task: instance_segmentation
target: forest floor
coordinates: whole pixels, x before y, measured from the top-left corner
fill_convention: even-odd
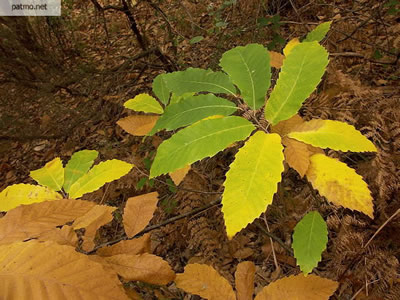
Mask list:
[[[331,29],[323,43],[330,53],[330,63],[319,89],[306,102],[299,113],[306,119],[317,118],[346,121],[362,131],[379,149],[377,154],[365,155],[326,151],[329,156],[340,158],[354,168],[368,183],[374,197],[375,219],[329,204],[311,191],[307,182],[290,169],[285,172],[277,194],[259,223],[290,247],[293,228],[305,213],[314,208],[320,212],[329,226],[329,244],[316,271],[321,276],[339,281],[340,285],[332,299],[400,299],[400,217],[392,219],[364,250],[364,246],[380,226],[400,208],[400,75],[399,62],[400,40],[400,12],[393,11],[393,1],[362,0],[358,1],[206,1],[163,1],[153,6],[147,1],[139,1],[133,10],[137,23],[147,42],[146,50],[140,47],[123,13],[108,9],[103,17],[90,2],[72,8],[69,20],[78,23],[74,36],[83,44],[80,58],[50,71],[77,78],[55,92],[11,83],[0,84],[0,191],[10,184],[35,182],[29,177],[29,171],[39,168],[58,155],[65,161],[76,151],[83,149],[98,149],[101,160],[115,158],[134,163],[138,170],[96,192],[86,195],[85,199],[123,208],[128,197],[158,190],[160,202],[151,224],[157,224],[172,217],[206,205],[220,197],[225,174],[238,148],[233,147],[195,164],[178,188],[169,186],[166,175],[138,190],[137,184],[147,173],[146,162],[152,159],[158,146],[167,136],[164,132],[142,142],[142,138],[129,135],[115,123],[130,113],[121,106],[127,100],[142,92],[150,92],[152,80],[165,70],[182,70],[188,67],[217,68],[222,53],[237,45],[259,43],[280,52],[285,43],[295,37],[302,37],[319,23],[333,20]],[[187,263],[205,263],[211,265],[233,284],[236,265],[243,260],[253,261],[257,265],[256,290],[285,275],[299,273],[294,257],[254,225],[250,225],[229,241],[226,236],[220,206],[215,204],[203,212],[159,228],[151,232],[152,252],[166,259],[176,272],[181,272]],[[144,299],[200,299],[183,294],[172,285],[165,287],[134,285]],[[122,235],[120,224],[114,220],[111,225],[104,226],[100,232],[98,243],[117,238]],[[156,47],[167,56],[167,61],[162,60],[150,50]],[[196,44],[191,38],[202,36]],[[91,66],[82,72],[81,65]]]

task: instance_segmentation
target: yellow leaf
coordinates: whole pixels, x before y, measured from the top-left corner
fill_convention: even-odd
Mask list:
[[[117,121],[117,124],[121,127],[127,132],[135,136],[143,136],[148,134],[154,126],[158,120],[159,116],[147,115],[132,115]]]
[[[154,113],[161,114],[165,111],[163,109],[157,100],[153,97],[148,94],[144,93],[137,95],[132,99],[130,99],[124,103],[124,107],[136,111],[140,111],[148,113]]]
[[[45,187],[27,184],[17,184],[9,186],[0,193],[0,211],[8,211],[20,205],[25,204],[29,204],[41,202],[48,200],[56,200],[62,198],[60,194]]]
[[[289,54],[296,45],[300,44],[300,42],[298,38],[293,38],[293,39],[289,41],[283,50],[284,55],[286,56],[290,55]]]
[[[76,247],[78,243],[78,238],[75,232],[71,226],[63,226],[60,230],[59,228],[55,228],[50,231],[46,231],[39,235],[38,240],[43,241],[52,241],[58,244],[63,245],[67,245],[71,246]]]
[[[96,235],[97,230],[102,226],[112,221],[113,217],[112,212],[117,208],[113,207],[104,205],[96,205],[89,211],[84,215],[76,219],[72,225],[75,230],[85,228],[85,233],[83,238],[84,242],[83,241],[82,247],[84,250],[89,251],[93,249],[94,245],[94,239]]]
[[[362,152],[367,151],[376,152],[377,150],[373,143],[370,141],[351,125],[343,122],[330,120],[324,120],[316,119],[304,123],[295,130],[288,134],[289,137],[320,148],[330,148],[334,150],[345,151]]]
[[[169,174],[171,178],[175,184],[175,185],[179,185],[189,171],[191,167],[192,166],[188,165],[184,167],[175,171],[169,173]]]
[[[131,255],[142,254],[150,251],[150,234],[146,234],[141,237],[130,240],[121,241],[111,246],[106,247],[98,249],[96,253],[97,255],[105,257],[110,256],[122,254],[127,254]]]
[[[190,264],[185,267],[183,274],[177,274],[175,281],[177,287],[189,293],[198,295],[205,299],[212,300],[236,300],[235,294],[232,288],[229,283],[225,278],[218,274],[216,270],[210,266],[202,264]]]
[[[123,300],[128,299],[116,274],[105,271],[102,265],[91,261],[87,256],[77,252],[73,247],[60,245],[52,242],[43,242],[32,241],[28,242],[20,242],[4,246],[0,246],[0,298],[5,299],[40,299],[44,300],[63,299],[86,300]]]
[[[347,208],[360,211],[373,218],[373,204],[371,195],[367,185],[363,180],[361,176],[356,173],[354,169],[350,168],[344,163],[332,158],[326,156],[322,154],[315,154],[310,157],[310,166],[306,174],[313,187],[318,190],[321,195],[326,197],[329,201]]]
[[[271,127],[271,132],[273,133],[277,133],[282,137],[286,136],[289,133],[299,126],[304,123],[304,120],[297,114],[292,117],[286,120],[281,121],[277,124]]]
[[[277,190],[277,186],[281,178],[281,174],[284,170],[283,161],[284,157],[282,152],[281,137],[277,134],[267,134],[261,131],[257,131],[239,151],[236,155],[235,159],[226,175],[226,179],[224,183],[225,189],[222,198],[222,211],[224,215],[226,230],[229,238],[232,238],[239,231],[265,211],[268,205],[272,203],[273,196]]]
[[[338,283],[334,281],[316,276],[312,274],[306,277],[302,274],[298,274],[300,275],[286,277],[273,282],[267,286],[258,294],[254,300],[301,300],[328,300],[338,287]]]
[[[158,193],[156,192],[146,194],[129,198],[126,204],[124,211],[123,223],[124,225],[125,231],[128,237],[132,237],[138,233],[145,228],[145,227],[153,217],[154,212],[157,207],[158,199]]]
[[[140,281],[152,284],[161,285],[165,285],[174,280],[175,278],[175,274],[167,262],[162,259],[163,258],[151,254],[146,253],[142,254],[136,255],[121,254],[103,258],[107,265],[111,267],[116,272],[126,280],[131,281]]]
[[[273,51],[269,51],[270,57],[270,65],[275,68],[279,69],[283,65],[283,61],[285,57],[280,53]]]
[[[287,137],[283,137],[282,143],[286,146],[284,150],[285,161],[287,162],[289,166],[297,171],[302,178],[308,169],[310,164],[310,160],[311,152],[308,147],[308,145],[293,139]]]
[[[55,191],[60,191],[64,183],[64,170],[63,165],[61,159],[58,157],[47,163],[44,167],[30,172],[30,177],[32,178],[41,185],[45,186]]]
[[[237,300],[252,300],[254,291],[254,281],[256,269],[254,263],[249,261],[245,261],[238,264],[237,269],[235,275],[235,282],[237,294]]]

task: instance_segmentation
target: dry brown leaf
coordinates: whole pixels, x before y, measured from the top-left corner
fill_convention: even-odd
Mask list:
[[[57,299],[92,300],[109,300],[113,299],[118,300],[128,299],[115,272],[106,272],[102,265],[91,261],[87,256],[75,251],[73,247],[60,245],[52,242],[45,242],[31,241],[29,242],[19,242],[8,245],[0,246],[0,285],[1,297],[5,299],[46,299],[50,300]]]
[[[286,120],[284,120],[280,122],[274,126],[271,127],[271,132],[273,133],[277,133],[282,137],[283,137],[292,131],[297,127],[304,123],[304,120],[297,114],[292,117]]]
[[[189,171],[191,167],[192,166],[188,165],[182,168],[177,170],[170,173],[169,174],[175,184],[175,185],[179,185]]]
[[[254,281],[256,269],[254,263],[249,261],[245,261],[238,264],[235,275],[235,281],[237,296],[237,300],[252,300],[254,291]]]
[[[149,222],[152,218],[154,212],[157,207],[158,197],[158,193],[156,192],[146,194],[129,198],[126,204],[124,211],[123,222],[126,233],[128,237],[132,237],[144,229]]]
[[[9,211],[4,217],[0,219],[0,245],[7,244],[17,241],[22,241],[30,238],[34,238],[46,232],[55,229],[56,226],[63,225],[68,222],[72,221],[86,213],[95,206],[95,203],[83,200],[61,199],[26,205],[22,205]]]
[[[150,115],[132,115],[119,120],[117,123],[122,128],[129,133],[135,136],[143,136],[148,134],[154,126],[157,121],[159,117],[160,116]]]
[[[96,253],[97,255],[105,257],[121,254],[128,254],[133,255],[145,253],[150,251],[150,234],[146,234],[141,237],[135,239],[129,240],[125,240],[111,246],[103,248],[98,249]]]
[[[133,281],[140,281],[152,284],[160,285],[164,285],[174,280],[175,278],[175,274],[167,262],[160,257],[146,253],[145,254],[133,255],[121,254],[103,258],[107,265],[113,268],[115,272],[116,272],[126,280]]]
[[[285,161],[294,169],[298,172],[301,177],[305,177],[304,176],[308,169],[310,164],[310,157],[312,154],[307,144],[298,141],[287,137],[282,138],[282,143],[286,146],[284,150]]]
[[[297,300],[328,300],[338,287],[338,283],[334,281],[311,274],[306,277],[302,274],[294,276],[286,277],[273,282],[267,286],[258,294],[254,300],[280,300],[284,299]]]
[[[112,213],[116,208],[111,206],[103,205],[96,205],[89,211],[84,215],[76,219],[72,225],[74,230],[85,228],[85,233],[83,239],[82,250],[89,251],[93,249],[95,245],[94,243],[94,239],[96,235],[97,230],[102,226],[112,221],[113,218]]]
[[[285,57],[283,54],[273,51],[269,51],[270,57],[270,65],[275,68],[279,69],[283,65],[283,61]]]
[[[62,245],[66,245],[76,247],[78,243],[78,238],[75,232],[71,226],[64,226],[60,229],[58,228],[54,228],[53,230],[45,232],[38,237],[38,240],[43,241],[52,241],[58,244]]]
[[[211,300],[235,300],[236,298],[235,294],[231,286],[227,280],[218,273],[215,269],[210,266],[203,264],[190,264],[185,266],[184,273],[176,275],[175,282],[178,288],[180,288],[189,293],[198,295],[206,299]]]

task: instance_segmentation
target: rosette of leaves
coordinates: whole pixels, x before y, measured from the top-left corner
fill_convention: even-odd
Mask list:
[[[319,43],[324,37],[331,24],[323,24],[307,35],[306,39],[301,42],[297,39],[290,41],[284,51],[284,55],[271,55],[264,46],[257,44],[236,47],[224,53],[220,61],[221,71],[216,71],[193,68],[157,76],[153,83],[153,91],[158,100],[147,94],[141,94],[125,103],[125,107],[159,116],[153,128],[147,132],[151,135],[161,130],[172,130],[176,131],[171,137],[160,144],[150,170],[150,178],[173,172],[197,161],[212,156],[238,141],[247,141],[238,152],[226,175],[222,200],[222,207],[228,238],[232,237],[256,218],[271,204],[283,171],[285,161],[302,176],[306,176],[313,186],[332,203],[373,216],[372,198],[367,185],[359,175],[345,164],[324,154],[323,149],[360,152],[377,150],[373,144],[351,125],[337,121],[316,119],[306,122],[297,114],[303,103],[318,86],[328,64],[328,51]],[[277,57],[283,61],[277,82],[272,91],[268,96],[271,80],[271,66],[278,66]],[[265,113],[265,119],[270,124],[264,127],[254,112],[262,109]],[[243,104],[239,109],[234,103],[247,104],[246,119],[243,115]]]
[[[24,205],[51,200],[56,200],[65,197],[73,199],[79,198],[85,194],[95,191],[107,183],[116,180],[125,175],[132,169],[133,165],[129,163],[116,159],[104,161],[94,166],[94,162],[98,156],[98,152],[94,150],[83,150],[74,153],[64,168],[63,164],[60,158],[58,157],[47,163],[42,168],[30,172],[31,178],[35,180],[39,185],[23,184],[16,184],[6,187],[0,194],[0,211],[8,211],[20,205]]]

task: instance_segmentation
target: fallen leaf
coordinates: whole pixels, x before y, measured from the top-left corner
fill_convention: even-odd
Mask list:
[[[116,208],[114,207],[103,205],[96,205],[89,211],[84,215],[76,219],[72,225],[74,230],[85,228],[85,233],[83,239],[82,249],[89,251],[93,249],[94,245],[94,240],[97,230],[102,226],[112,221],[113,218],[112,213]]]
[[[179,185],[189,171],[191,167],[192,166],[188,165],[182,168],[177,170],[170,173],[169,174],[171,178],[175,184],[175,185]]]
[[[285,299],[296,300],[328,300],[338,287],[338,283],[334,281],[311,274],[306,277],[302,274],[298,274],[300,275],[286,277],[273,282],[267,286],[258,294],[254,300],[281,300]]]
[[[185,267],[183,274],[177,274],[175,281],[177,287],[189,293],[198,295],[206,299],[211,300],[235,300],[236,298],[235,294],[231,286],[227,280],[219,274],[215,269],[210,266],[202,264],[190,264]]]
[[[66,245],[76,247],[78,243],[78,238],[75,232],[71,226],[64,226],[60,229],[58,228],[54,228],[53,230],[42,233],[38,238],[38,240],[43,241],[52,241],[58,244],[62,245]]]
[[[146,234],[141,237],[134,239],[121,241],[111,246],[106,247],[98,249],[96,253],[97,255],[105,257],[110,256],[121,254],[128,254],[133,255],[145,253],[150,251],[150,234]]]
[[[269,51],[270,57],[270,65],[275,68],[279,69],[283,65],[284,55],[280,53],[273,51]]]
[[[163,285],[167,284],[175,279],[175,274],[167,262],[160,257],[146,253],[145,254],[133,255],[121,254],[103,258],[106,263],[116,272],[126,280],[133,281],[140,281],[152,284]]]
[[[256,269],[254,263],[249,261],[245,261],[238,264],[235,274],[235,281],[237,296],[237,300],[252,300],[254,291],[254,281]]]
[[[158,197],[158,193],[156,192],[146,194],[129,198],[126,204],[124,211],[123,222],[126,233],[128,237],[132,237],[144,229],[149,222],[152,218],[154,212],[157,207]]]
[[[158,120],[159,116],[151,115],[132,115],[117,121],[117,124],[121,127],[127,132],[135,136],[143,136],[148,134],[154,126]]]

